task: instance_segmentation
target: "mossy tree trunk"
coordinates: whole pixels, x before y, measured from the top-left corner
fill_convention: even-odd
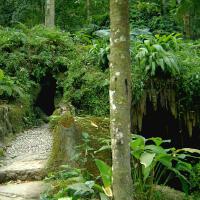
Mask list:
[[[55,0],[46,0],[45,16],[45,26],[50,27],[52,27],[52,29],[55,25]]]
[[[129,140],[130,142],[130,116],[131,94],[131,79],[130,56],[129,48],[130,46],[130,38],[128,6],[128,0],[110,0],[111,34],[111,38],[110,73],[110,124],[111,128],[112,150],[112,159],[113,181],[113,195],[115,200],[133,200],[132,195],[133,185],[131,176],[130,155]]]

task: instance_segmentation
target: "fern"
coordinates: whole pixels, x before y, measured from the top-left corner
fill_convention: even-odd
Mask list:
[[[3,70],[0,70],[0,99],[8,99],[6,100],[12,99],[23,98],[25,97],[25,93],[21,86],[14,81],[14,79],[8,76],[4,75],[4,74]]]

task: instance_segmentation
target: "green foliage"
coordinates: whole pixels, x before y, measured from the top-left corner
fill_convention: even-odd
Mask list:
[[[107,42],[104,40],[92,40],[90,36],[84,33],[78,33],[75,38],[77,44],[78,52],[80,57],[76,59],[74,65],[68,68],[66,81],[65,79],[64,84],[64,99],[71,102],[73,106],[75,106],[77,112],[81,114],[82,113],[95,115],[99,116],[103,116],[108,115],[109,111],[109,100],[108,96],[109,78],[109,72],[106,68],[107,56],[108,47],[107,46]]]
[[[188,149],[184,149],[176,150],[175,148],[165,149],[161,145],[165,143],[170,141],[165,141],[160,138],[152,138],[146,139],[143,137],[138,135],[134,135],[130,145],[131,149],[131,153],[134,159],[134,163],[133,174],[134,180],[136,187],[139,191],[144,191],[149,187],[153,187],[153,184],[160,184],[161,182],[165,185],[171,178],[176,177],[180,180],[184,192],[188,193],[191,183],[186,177],[193,174],[192,169],[192,165],[187,162],[187,158],[192,156],[189,154],[194,152],[199,154],[200,152],[199,150]],[[166,181],[162,182],[163,176],[165,176],[165,180]],[[148,189],[149,192],[152,189]]]
[[[166,16],[163,12],[163,8],[162,1],[156,0],[136,0],[138,1],[132,0],[130,3],[130,10],[131,10],[130,14],[130,18],[132,27],[136,28],[138,27],[142,28],[147,27],[154,33],[163,33],[168,34],[168,33],[177,31],[179,28],[174,18],[173,12],[174,6],[172,6],[172,2],[166,1],[167,6],[167,10]]]
[[[30,29],[19,23],[15,29],[7,28],[0,28],[0,66],[10,77],[16,77],[15,82],[22,87],[26,94],[34,94],[33,90],[35,90],[43,77],[47,74],[52,74],[57,81],[57,95],[62,96],[64,93],[64,101],[71,102],[73,106],[75,106],[77,112],[80,113],[100,115],[107,115],[109,111],[108,96],[108,87],[109,83],[108,79],[109,75],[105,67],[108,63],[107,56],[107,42],[103,40],[92,40],[87,34],[78,34],[72,38],[70,34],[56,29],[54,30],[46,28],[42,26],[37,26]]]
[[[11,99],[16,100],[24,96],[32,96],[33,102],[30,98],[29,100],[32,104],[37,95],[35,92],[37,89],[41,79],[47,74],[50,73],[55,76],[57,74],[58,90],[62,91],[63,85],[63,77],[58,74],[65,71],[66,71],[68,66],[72,64],[71,60],[75,53],[76,52],[74,44],[71,38],[68,33],[64,33],[58,30],[51,30],[46,28],[42,26],[38,26],[31,29],[29,29],[25,26],[19,23],[15,29],[7,28],[0,28],[0,65],[2,70],[7,74],[1,82],[1,98],[6,99]],[[2,77],[2,71],[1,74]]]
[[[149,40],[145,40],[143,44],[140,46],[138,54],[136,56],[137,61],[139,66],[144,67],[145,71],[151,76],[157,76],[160,71],[162,71],[164,75],[166,74],[170,76],[175,76],[179,71],[178,65],[175,57],[170,53],[164,50],[162,46],[159,44],[155,44],[153,43]]]
[[[78,68],[75,68],[69,69],[67,78],[65,82],[65,86],[64,90],[65,90],[64,98],[66,101],[70,101],[75,107],[79,113],[83,113],[83,111],[87,114],[91,114],[99,116],[107,115],[109,110],[108,103],[108,86],[109,82],[107,76],[108,78],[108,73],[104,73],[99,70],[98,68],[94,67],[93,69],[89,69],[86,67],[81,69],[77,67]]]
[[[112,170],[110,166],[109,166],[104,162],[100,160],[96,159],[95,158],[95,162],[100,172],[101,177],[105,188],[111,187],[112,183],[112,179],[111,181],[112,175]]]
[[[180,110],[184,112],[189,109],[194,110],[198,113],[199,111],[195,108],[198,104],[200,98],[199,94],[200,78],[199,74],[200,72],[200,65],[199,54],[200,56],[199,41],[186,41],[181,38],[179,34],[171,34],[169,35],[156,35],[153,37],[148,35],[144,36],[140,36],[137,41],[133,41],[131,46],[132,60],[132,79],[133,101],[134,103],[140,100],[146,87],[149,88],[149,81],[156,77],[158,86],[164,80],[174,79],[176,82],[176,87],[174,84],[174,88],[176,93],[176,102],[180,102],[178,106]],[[140,41],[144,40],[145,42]]]
[[[53,187],[52,186],[53,190],[50,190],[45,193],[41,195],[40,199],[43,200],[49,200],[68,199],[72,200],[85,199],[95,199],[100,197],[101,200],[108,200],[108,198],[104,195],[103,191],[99,185],[94,182],[96,181],[90,180],[90,177],[86,176],[83,171],[82,171],[78,169],[73,169],[68,166],[61,166],[61,169],[57,172],[51,173],[46,179],[46,181],[51,183]]]
[[[182,68],[182,72],[180,78],[179,76],[178,92],[180,95],[180,103],[186,107],[193,109],[196,104],[198,104],[200,97],[199,92],[198,92],[200,88],[200,61],[199,57],[200,53],[200,50],[198,46],[199,42],[197,41],[195,42],[191,42],[185,43],[183,49],[177,52],[177,56],[181,63],[180,64]]]
[[[63,197],[69,197],[73,200],[79,199],[81,197],[86,197],[90,196],[95,192],[90,188],[92,188],[94,184],[90,182],[87,182],[83,176],[81,175],[81,171],[78,169],[73,169],[68,166],[61,166],[61,169],[57,172],[51,173],[46,179],[47,182],[51,181],[55,188],[53,191],[50,191],[44,194],[43,194],[41,199],[46,200],[44,199],[49,200],[49,199],[53,200],[55,199],[56,200]]]
[[[90,0],[90,5],[88,9],[84,0],[70,2],[66,0],[57,0],[55,6],[56,4],[56,25],[59,27],[68,31],[74,31],[84,26],[88,25],[89,22],[101,26],[107,24],[108,12],[108,4],[109,6],[108,0],[104,0],[100,1],[96,0]],[[4,0],[0,2],[0,25],[6,26],[10,26],[17,22],[23,23],[27,25],[28,27],[32,27],[36,25],[44,23],[45,15],[45,0],[30,0],[26,1],[22,0]],[[88,19],[87,12],[89,8],[90,15]]]
[[[0,69],[0,98],[6,100],[17,100],[15,99],[19,98],[21,99],[25,97],[24,92],[22,85],[18,84],[17,83],[16,78],[12,78],[4,74],[3,70]]]
[[[65,71],[70,63],[70,60],[74,54],[75,49],[72,41],[68,33],[62,33],[58,30],[51,30],[41,26],[39,26],[29,29],[21,25],[17,27],[21,29],[1,29],[0,32],[1,40],[0,38],[1,50],[1,55],[0,59],[2,68],[8,73],[13,74],[19,75],[22,70],[29,70],[27,71],[39,81],[48,71],[54,72]]]
[[[196,164],[195,164],[192,169],[192,173],[193,172],[190,177],[191,187],[192,191],[196,190],[197,192],[200,188],[200,162]]]
[[[73,159],[74,161],[78,162],[80,166],[85,166],[87,162],[94,159],[94,150],[92,146],[91,148],[91,138],[89,134],[85,132],[83,132],[82,135],[81,141],[82,139],[82,144],[77,146],[76,148],[78,152]]]

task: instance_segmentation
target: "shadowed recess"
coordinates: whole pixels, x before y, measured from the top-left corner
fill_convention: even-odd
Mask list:
[[[36,103],[35,105],[39,107],[44,113],[50,116],[53,112],[55,109],[54,100],[56,89],[56,79],[51,75],[53,74],[48,74],[44,77],[43,77],[40,83],[41,89],[36,101]]]

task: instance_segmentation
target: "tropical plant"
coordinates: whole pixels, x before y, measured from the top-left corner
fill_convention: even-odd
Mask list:
[[[189,148],[179,149],[172,148],[166,149],[161,146],[171,141],[162,140],[161,138],[153,138],[145,139],[144,137],[137,135],[133,135],[133,139],[130,145],[131,147],[131,153],[134,159],[133,170],[133,174],[136,185],[138,189],[144,191],[146,186],[152,188],[154,184],[167,184],[171,178],[176,177],[180,180],[182,187],[183,191],[188,192],[191,184],[186,175],[186,174],[191,175],[192,173],[192,165],[187,162],[187,158],[192,157],[191,154],[196,153],[200,154],[200,150],[192,149]],[[148,189],[149,192],[152,189]]]
[[[103,185],[102,188],[107,197],[111,197],[113,196],[111,186],[112,188],[112,171],[111,167],[107,165],[104,161],[97,159],[95,159],[96,166],[98,167],[102,181],[103,181]]]
[[[83,176],[81,172],[81,170],[73,168],[73,169],[67,165],[63,165],[58,172],[54,172],[49,174],[49,176],[45,179],[47,182],[51,181],[51,182],[54,186],[54,190],[52,191],[48,191],[42,195],[41,199],[44,200],[54,200],[65,198],[76,200],[82,198],[87,198],[93,195],[94,194],[94,190],[92,189],[94,185],[94,181],[87,181]]]
[[[89,55],[87,56],[92,57],[94,57],[94,59],[98,58],[98,63],[100,67],[100,68],[104,70],[108,68],[108,62],[109,64],[108,56],[110,52],[110,47],[108,45],[108,41],[104,39],[100,39],[96,40],[93,40],[93,45],[90,49],[89,51]]]
[[[91,142],[91,138],[89,134],[85,132],[82,133],[82,139],[81,137],[82,143],[83,144],[76,146],[76,148],[78,153],[77,153],[73,159],[76,161],[78,161],[80,165],[85,166],[85,165],[88,161],[89,160],[94,159],[94,150],[91,146],[90,144]]]
[[[148,75],[153,76],[161,76],[163,75],[168,77],[172,77],[179,73],[179,67],[177,59],[173,54],[172,52],[165,50],[163,43],[164,43],[166,47],[166,43],[170,40],[169,39],[168,37],[165,41],[162,37],[162,41],[157,35],[156,37],[157,39],[152,38],[149,39],[145,39],[144,42],[138,45],[138,52],[136,56],[136,59],[139,66],[143,68]]]

